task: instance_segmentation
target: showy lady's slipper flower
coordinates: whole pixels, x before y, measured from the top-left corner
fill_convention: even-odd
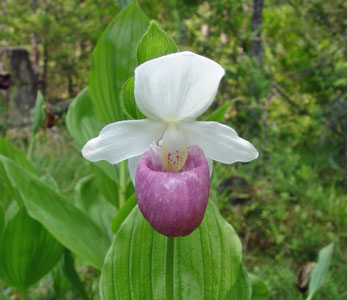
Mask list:
[[[209,183],[213,160],[229,164],[236,162],[247,162],[257,158],[258,154],[253,145],[238,136],[232,128],[216,122],[195,121],[194,119],[203,113],[211,104],[217,91],[219,83],[225,73],[223,68],[214,61],[190,52],[181,52],[157,58],[146,62],[135,69],[135,98],[137,106],[148,119],[122,121],[110,124],[103,128],[98,137],[91,139],[82,150],[83,157],[93,162],[105,160],[114,165],[127,159],[130,174],[134,183],[137,200],[141,212],[154,229],[167,236],[183,236],[189,234],[200,225],[205,212],[209,195]]]

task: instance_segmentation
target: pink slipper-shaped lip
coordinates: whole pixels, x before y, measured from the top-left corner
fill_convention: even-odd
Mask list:
[[[160,150],[152,146],[143,155],[137,166],[135,182],[135,188],[136,196],[140,210],[145,218],[151,225],[158,232],[169,237],[176,237],[188,235],[198,227],[202,221],[204,216],[209,196],[210,183],[209,168],[203,152],[197,145],[193,145],[188,148],[188,155],[187,160],[181,172],[176,173],[164,172],[161,166]]]

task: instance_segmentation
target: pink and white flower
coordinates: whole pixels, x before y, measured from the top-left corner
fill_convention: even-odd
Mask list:
[[[157,231],[168,236],[182,236],[190,233],[199,226],[203,218],[209,195],[209,179],[212,168],[212,160],[228,164],[236,162],[247,162],[257,158],[258,153],[252,144],[238,136],[234,129],[216,122],[195,121],[195,119],[210,106],[215,96],[221,79],[225,73],[224,69],[214,61],[190,52],[181,52],[157,58],[146,62],[135,69],[135,98],[137,106],[148,119],[119,121],[105,126],[97,137],[89,140],[82,150],[83,157],[93,162],[105,160],[114,165],[127,159],[130,174],[135,186],[135,190],[140,209],[144,216]]]

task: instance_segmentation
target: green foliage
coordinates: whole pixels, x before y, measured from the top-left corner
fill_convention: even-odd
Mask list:
[[[124,115],[122,111],[119,97],[121,89],[126,80],[131,76],[136,65],[136,45],[148,26],[148,20],[137,3],[138,2],[134,1],[117,15],[114,20],[103,34],[93,52],[92,61],[92,66],[89,77],[89,89],[94,109],[95,112],[102,121],[106,123],[122,120]]]
[[[3,138],[0,137],[0,154],[7,157],[13,161],[32,173],[34,173],[34,169],[30,163],[25,157],[21,151],[20,151],[16,148],[8,141]]]
[[[111,222],[116,213],[116,209],[114,205],[107,201],[103,196],[95,182],[95,178],[94,175],[91,175],[81,179],[77,184],[75,188],[75,203],[78,208],[92,219],[100,228],[104,233],[108,233],[111,242],[112,237],[111,226]]]
[[[31,173],[35,172],[31,164],[20,151],[11,145],[11,143],[0,137],[0,155],[5,156],[22,166]],[[5,208],[15,199],[19,205],[23,205],[21,198],[18,193],[18,192],[11,184],[6,173],[1,163],[0,165],[0,178],[2,179],[0,183],[3,187],[0,194],[1,196],[2,202]]]
[[[137,204],[137,202],[135,194],[133,194],[125,203],[120,209],[117,213],[115,217],[113,218],[111,228],[115,236],[123,222],[128,216],[133,209]]]
[[[30,216],[37,220],[59,241],[66,247],[82,258],[85,261],[95,267],[101,269],[108,248],[110,243],[107,234],[100,229],[92,220],[49,186],[41,181],[40,179],[12,161],[0,155],[0,160],[1,164],[13,186],[20,191],[20,195]]]
[[[77,91],[87,85],[88,77],[88,72],[90,68],[90,53],[105,28],[119,10],[114,0],[106,0],[98,2],[88,0],[84,1],[67,0],[47,1],[43,0],[25,1],[10,0],[2,4],[2,23],[7,25],[1,30],[0,47],[31,47],[32,53],[31,61],[33,65],[33,69],[38,72],[38,87],[43,90],[46,101],[55,103],[59,99],[68,99],[76,95]]]
[[[167,35],[156,21],[151,21],[149,27],[145,33],[142,37],[137,47],[137,61],[138,65],[139,65],[149,60],[172,53],[178,52],[178,47],[169,35]]]
[[[235,102],[239,100],[238,98],[232,100],[231,101],[224,104],[210,114],[205,118],[205,121],[209,121],[222,122],[227,111],[230,106]]]
[[[128,299],[132,298],[157,299],[173,299],[173,295],[178,298],[201,299],[229,299],[233,295],[240,295],[237,299],[249,299],[250,292],[247,288],[247,273],[243,272],[240,262],[241,256],[241,244],[232,227],[222,218],[212,202],[210,200],[204,220],[199,228],[189,236],[181,238],[168,238],[155,232],[141,214],[138,207],[134,208],[119,229],[106,258],[102,273],[100,286],[102,299]]]
[[[0,204],[0,234],[1,234],[4,228],[5,222],[5,213],[3,208]]]
[[[118,0],[119,5],[121,9],[122,9],[126,8],[129,4],[133,2],[133,0]]]
[[[93,111],[91,107],[92,103],[90,99],[88,88],[84,88],[78,95],[71,104],[66,118],[66,122],[68,129],[70,133],[74,138],[76,143],[79,150],[83,149],[82,148],[88,140],[96,136],[105,125],[105,124],[100,121]]]
[[[27,215],[25,208],[21,208],[9,221],[6,225],[0,237],[0,278],[18,289],[24,294],[27,292],[28,288],[42,278],[48,272],[53,268],[60,258],[63,252],[63,248],[42,225]]]
[[[81,281],[76,271],[75,266],[74,258],[69,250],[65,249],[65,251],[63,257],[63,261],[62,265],[63,271],[65,275],[81,297],[82,297],[82,299],[88,300],[89,298],[86,291],[84,284]]]
[[[317,291],[322,285],[327,275],[330,265],[332,257],[333,252],[334,244],[331,244],[327,246],[320,250],[317,264],[315,266],[311,274],[309,284],[309,288],[307,300],[308,300],[312,299]]]
[[[251,295],[251,300],[267,300],[269,296],[269,290],[265,283],[257,276],[249,273],[248,275],[251,285],[252,292]]]
[[[123,109],[129,118],[136,119],[145,119],[146,117],[138,108],[136,104],[134,93],[134,76],[131,76],[126,82],[122,88],[120,97]]]
[[[40,90],[37,93],[37,94],[34,111],[34,118],[33,131],[33,135],[36,135],[43,123],[45,118],[44,101],[43,95],[42,94]]]
[[[81,149],[88,140],[98,135],[100,131],[105,125],[98,119],[93,110],[92,103],[89,95],[88,88],[86,88],[81,91],[70,106],[67,116],[66,121],[67,126],[70,133],[74,138],[77,145],[78,149]],[[116,166],[113,166],[105,162],[98,162],[97,165],[99,167],[109,176],[111,180],[117,181],[118,177],[118,170]]]

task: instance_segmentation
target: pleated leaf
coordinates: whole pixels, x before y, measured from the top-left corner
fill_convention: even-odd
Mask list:
[[[119,207],[118,190],[119,186],[115,179],[110,177],[107,173],[106,170],[108,169],[113,171],[118,176],[119,169],[119,165],[112,165],[107,162],[102,162],[109,166],[106,168],[101,168],[100,165],[96,165],[93,163],[91,163],[91,166],[94,173],[95,177],[94,176],[95,184],[99,191],[108,202],[114,206],[118,208]]]
[[[10,182],[2,165],[0,163],[0,198],[5,206],[5,209],[14,198],[20,206],[23,206],[23,203],[19,194],[17,190],[13,188]],[[25,168],[31,173],[35,173],[35,172],[32,166],[25,156],[9,142],[0,136],[0,154],[7,157],[20,165]]]
[[[157,300],[186,299],[213,300],[236,299],[240,300],[249,299],[250,293],[247,274],[242,271],[241,258],[241,244],[234,230],[220,215],[214,204],[210,200],[205,217],[200,227],[187,237],[177,238],[168,238],[154,231],[141,214],[137,205],[123,223],[118,232],[107,255],[101,276],[100,289],[101,300],[130,299],[150,299]],[[237,298],[232,298],[238,294]]]
[[[28,288],[39,280],[48,272],[53,268],[60,258],[63,252],[63,246],[38,222],[30,217],[26,212],[25,208],[21,208],[13,218],[9,221],[0,237],[0,278],[24,293],[26,292]]]
[[[123,9],[133,1],[131,0],[118,0],[119,5],[120,9]]]
[[[66,122],[68,130],[73,137],[76,143],[80,151],[87,141],[97,136],[102,128],[106,125],[100,121],[93,110],[92,104],[89,93],[88,88],[86,88],[80,92],[71,104],[67,115]],[[118,170],[117,166],[113,166],[108,163],[104,161],[99,161],[101,162],[93,163],[104,171],[112,180],[117,181],[118,177]]]
[[[23,153],[16,148],[9,142],[3,138],[1,136],[0,138],[0,154],[5,156],[22,166],[24,168],[25,168],[32,173],[34,173],[34,169],[30,163],[23,154]]]
[[[85,286],[79,277],[79,276],[75,268],[75,264],[73,256],[69,250],[65,249],[62,261],[62,267],[64,275],[67,277],[74,288],[81,297],[82,298],[86,300],[90,300],[87,294]]]
[[[93,52],[92,61],[92,66],[89,78],[89,89],[95,112],[104,123],[109,123],[122,120],[124,116],[120,102],[120,92],[123,85],[128,78],[133,75],[136,64],[136,47],[141,37],[148,26],[148,20],[136,1],[134,1],[118,14],[110,25],[103,34],[98,42],[96,47]]]
[[[12,185],[19,191],[29,215],[40,222],[56,239],[86,262],[95,267],[101,269],[107,251],[110,245],[109,239],[106,232],[102,231],[90,218],[72,204],[65,198],[48,185],[40,180],[39,178],[0,154],[0,162]]]
[[[172,39],[160,26],[157,21],[151,21],[149,27],[146,32],[141,39],[138,45],[137,50],[137,61],[139,65],[149,60],[162,56],[173,53],[178,52],[178,47]]]
[[[136,104],[134,93],[134,76],[131,76],[126,82],[122,88],[120,97],[121,101],[122,107],[127,116],[132,119],[143,119],[147,118],[138,108]]]
[[[252,274],[248,274],[252,289],[251,300],[267,300],[269,296],[269,290],[267,286],[262,279],[261,279],[257,276]]]
[[[334,245],[333,243],[329,245],[320,250],[317,264],[315,266],[311,274],[309,283],[308,300],[312,299],[315,294],[323,284],[328,272],[333,254]]]
[[[111,244],[112,234],[111,227],[111,223],[113,218],[116,214],[116,208],[106,200],[103,196],[95,183],[95,179],[94,174],[81,179],[77,184],[75,188],[75,200],[76,206],[88,215],[100,228],[104,232],[108,233],[109,238]]]
[[[5,215],[3,207],[0,204],[0,236],[4,228],[5,224]]]

